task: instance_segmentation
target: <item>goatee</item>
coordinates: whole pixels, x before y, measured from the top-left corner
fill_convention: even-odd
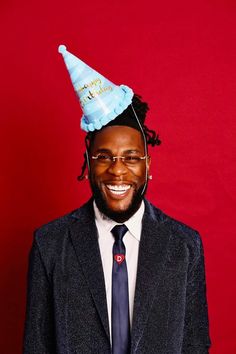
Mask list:
[[[122,211],[114,211],[109,208],[103,195],[99,188],[96,184],[91,183],[91,187],[96,204],[99,210],[105,215],[109,218],[119,223],[122,223],[126,221],[135,214],[136,211],[138,210],[143,199],[147,188],[147,184],[145,187],[145,184],[139,187],[139,188],[134,194],[130,204],[126,210]]]

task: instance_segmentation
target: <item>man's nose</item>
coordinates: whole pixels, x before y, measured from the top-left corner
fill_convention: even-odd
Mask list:
[[[108,171],[109,173],[117,176],[122,175],[127,173],[127,168],[121,158],[117,158],[113,161],[112,161],[108,169]]]

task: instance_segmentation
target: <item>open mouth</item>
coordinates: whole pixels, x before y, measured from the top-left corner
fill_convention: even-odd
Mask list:
[[[112,194],[117,196],[121,196],[125,194],[129,189],[130,191],[131,185],[126,185],[128,184],[122,185],[115,185],[107,184],[106,187],[109,191]]]

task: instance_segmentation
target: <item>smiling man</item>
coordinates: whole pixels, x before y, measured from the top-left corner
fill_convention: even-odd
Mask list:
[[[108,126],[98,133],[91,147],[91,168],[90,183],[97,206],[103,213],[118,222],[123,222],[133,215],[139,209],[146,183],[146,169],[149,170],[150,161],[150,157],[145,155],[144,144],[141,133],[132,127],[124,126]]]
[[[189,227],[169,217],[144,198],[150,176],[150,166],[151,160],[147,150],[149,145],[156,146],[160,144],[159,136],[144,124],[148,106],[126,86],[115,86],[76,58],[63,47],[61,51],[81,102],[85,102],[88,97],[92,97],[88,107],[83,107],[82,128],[87,132],[85,162],[79,179],[83,180],[86,167],[93,197],[82,207],[40,228],[36,232],[30,256],[28,295],[24,347],[24,354],[93,354],[97,353],[128,354],[206,354],[210,345],[206,296],[204,264],[202,245],[199,234]],[[91,90],[90,82],[99,82],[104,88],[105,96],[96,96]],[[85,87],[90,91],[84,93]],[[113,90],[105,90],[109,86]]]

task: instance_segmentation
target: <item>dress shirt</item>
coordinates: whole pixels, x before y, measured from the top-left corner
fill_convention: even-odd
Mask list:
[[[132,326],[133,311],[135,290],[138,258],[140,238],[141,236],[142,222],[145,206],[142,200],[141,206],[133,216],[124,223],[127,226],[128,230],[123,239],[126,250],[126,260],[128,275],[129,301],[130,325]],[[110,332],[111,334],[111,308],[112,286],[112,277],[113,255],[112,251],[114,242],[114,238],[111,231],[114,226],[120,224],[101,213],[94,202],[95,221],[98,231],[98,240],[102,262],[105,281],[107,304]]]

